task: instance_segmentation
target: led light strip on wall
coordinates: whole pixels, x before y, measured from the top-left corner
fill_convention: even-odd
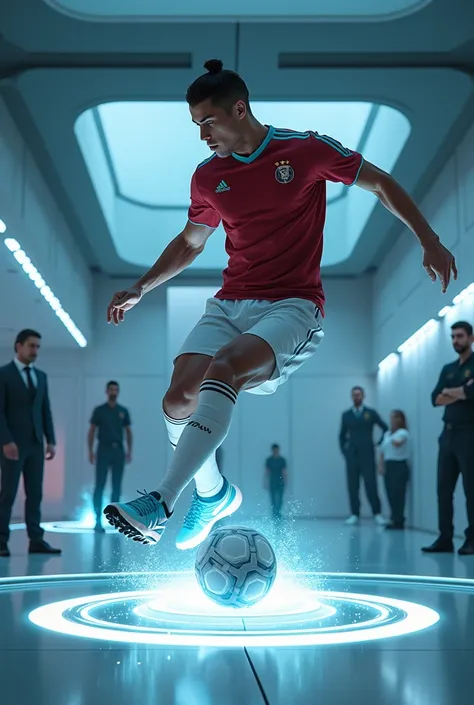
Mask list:
[[[38,289],[41,294],[79,346],[83,348],[87,345],[87,341],[83,334],[77,327],[69,315],[63,308],[60,302],[25,252],[21,247],[18,241],[13,238],[5,238],[4,243],[13,256]],[[6,232],[6,224],[0,219],[0,233]]]
[[[379,371],[386,371],[394,367],[397,363],[400,355],[416,346],[424,338],[436,328],[440,321],[452,308],[474,296],[474,281],[454,298],[451,305],[444,306],[438,313],[438,318],[432,318],[427,322],[411,336],[398,347],[397,352],[392,352],[381,361],[378,366]]]

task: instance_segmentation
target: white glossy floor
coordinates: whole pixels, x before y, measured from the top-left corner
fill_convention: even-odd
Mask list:
[[[384,597],[425,606],[440,614],[437,622],[414,633],[361,642],[289,646],[275,645],[273,635],[285,634],[284,618],[269,617],[265,623],[271,646],[177,646],[172,644],[138,643],[131,634],[128,643],[55,632],[54,616],[43,628],[32,623],[28,615],[38,607],[57,601],[128,590],[152,590],[163,583],[162,571],[172,571],[165,581],[170,596],[193,578],[178,571],[192,571],[194,554],[175,551],[171,531],[157,548],[143,548],[114,535],[48,533],[47,539],[64,550],[62,557],[26,556],[27,543],[23,530],[13,531],[10,543],[12,558],[0,560],[0,705],[200,705],[289,705],[320,703],[327,705],[472,705],[474,689],[474,557],[444,556],[433,557],[421,554],[420,548],[435,537],[419,532],[384,532],[368,522],[354,529],[336,522],[300,521],[284,524],[276,534],[270,523],[258,526],[273,542],[281,564],[302,574],[294,580],[304,582],[313,571],[322,573],[321,589],[374,596],[375,601]],[[334,618],[333,630],[339,642],[345,618],[350,627],[373,607],[361,606]],[[101,614],[113,629],[124,622],[128,602],[121,598],[111,611],[107,606]],[[193,617],[182,618],[171,615],[160,638],[165,639],[192,625]],[[63,609],[63,626],[84,620],[85,610]],[[203,635],[215,634],[222,626],[218,618],[201,618]],[[406,616],[401,607],[386,608],[385,620],[403,621]],[[250,636],[244,619],[225,633]],[[48,580],[13,580],[17,576],[59,576]],[[72,574],[97,574],[93,577],[60,578]],[[323,621],[317,638],[324,641],[326,634]],[[411,578],[385,578],[387,573]],[[120,573],[119,577],[104,577],[104,573]],[[442,576],[460,581],[438,580]],[[186,602],[186,592],[178,598]]]

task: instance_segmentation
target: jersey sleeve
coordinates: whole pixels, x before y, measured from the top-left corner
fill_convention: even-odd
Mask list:
[[[197,183],[196,171],[193,175],[191,182],[191,204],[188,211],[188,218],[190,222],[196,225],[206,226],[212,228],[217,228],[220,223],[221,219],[220,215],[217,212],[202,196]]]
[[[100,424],[100,413],[98,407],[95,407],[93,411],[92,416],[91,414],[90,424],[96,426],[97,428]]]
[[[346,148],[341,143],[329,136],[312,133],[310,143],[315,172],[316,179],[342,183],[348,186],[352,185],[356,182],[363,163],[363,158],[361,154]]]
[[[123,426],[126,427],[130,427],[131,425],[131,421],[130,414],[127,408],[126,410],[125,408],[124,413]]]

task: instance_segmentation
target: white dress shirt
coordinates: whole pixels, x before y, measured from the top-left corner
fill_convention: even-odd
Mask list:
[[[352,409],[353,412],[356,417],[359,418],[363,413],[365,409],[364,405],[359,406],[361,407],[357,407],[353,406]]]
[[[408,431],[405,429],[399,429],[394,432],[387,431],[384,435],[381,448],[385,461],[406,461],[410,459],[410,439]],[[404,441],[401,446],[394,446],[392,441],[396,440],[397,442]]]
[[[30,364],[31,365],[26,365],[20,361],[16,356],[13,361],[19,371],[22,378],[26,387],[28,387],[28,380],[26,370],[25,372],[26,366],[30,368],[31,372],[30,372],[33,384],[37,389],[38,383],[37,376],[34,367]]]

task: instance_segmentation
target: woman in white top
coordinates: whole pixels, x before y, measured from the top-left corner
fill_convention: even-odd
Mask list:
[[[406,493],[409,477],[409,467],[408,462],[410,455],[410,443],[405,414],[400,410],[392,410],[390,418],[390,430],[385,433],[383,438],[379,463],[379,474],[384,475],[387,496],[391,511],[391,523],[385,528],[403,530],[405,519],[404,514]]]

